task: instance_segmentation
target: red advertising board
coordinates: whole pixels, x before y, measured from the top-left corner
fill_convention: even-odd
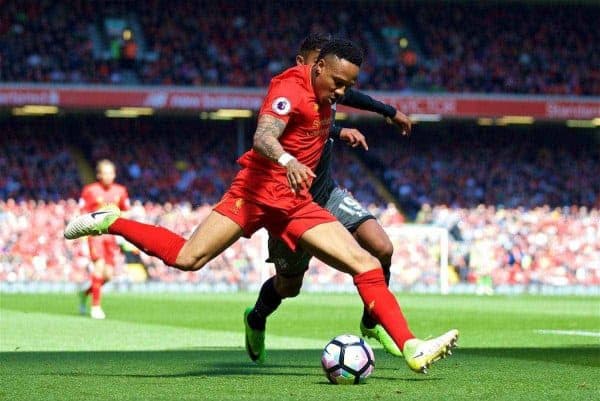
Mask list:
[[[264,94],[264,89],[195,88],[191,89],[172,87],[140,87],[124,88],[105,86],[74,86],[0,85],[0,107],[4,108],[30,104],[39,105],[54,105],[67,109],[102,109],[124,107],[149,107],[159,110],[174,110],[207,111],[221,109],[243,109],[258,110]],[[600,97],[576,97],[500,95],[453,95],[395,94],[387,92],[368,92],[374,97],[392,105],[407,114],[433,114],[445,117],[462,118],[513,116],[529,116],[539,119],[565,120],[570,119],[591,119],[600,117]]]

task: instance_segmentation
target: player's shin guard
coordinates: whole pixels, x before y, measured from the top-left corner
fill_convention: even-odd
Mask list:
[[[146,253],[159,258],[166,264],[170,266],[175,266],[177,257],[186,240],[182,237],[162,227],[141,223],[129,219],[118,218],[109,228],[109,233],[115,235],[120,235]]]
[[[364,327],[371,329],[375,327],[377,323],[376,319],[370,314],[366,306],[365,305],[363,312],[362,320],[361,320]],[[391,275],[390,268],[390,264],[386,265],[382,265],[383,272],[385,280],[386,285],[389,289],[389,284]]]
[[[386,330],[401,350],[403,349],[405,342],[415,337],[410,330],[396,299],[387,287],[382,269],[374,269],[354,276],[354,282],[363,301],[370,313]]]

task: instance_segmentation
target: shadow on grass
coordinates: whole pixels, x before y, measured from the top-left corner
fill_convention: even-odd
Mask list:
[[[144,379],[229,377],[233,376],[282,377],[298,376],[305,377],[323,378],[319,362],[321,350],[315,349],[289,350],[269,350],[269,362],[261,366],[253,364],[248,360],[244,350],[240,348],[203,348],[199,349],[152,351],[57,352],[8,352],[0,353],[0,376],[26,375],[74,377],[115,377]],[[560,348],[473,348],[457,349],[455,355],[451,360],[462,362],[479,358],[501,360],[519,359],[591,367],[600,367],[600,348],[592,346],[588,347],[577,346]],[[387,355],[382,355],[376,362],[376,374],[372,379],[381,380],[422,381],[435,381],[444,380],[444,376],[412,376],[402,361]],[[325,380],[319,380],[315,383],[327,384]]]
[[[330,384],[324,378],[320,365],[321,349],[281,350],[269,350],[269,362],[262,365],[257,365],[249,361],[244,350],[240,348],[195,348],[183,350],[143,351],[60,352],[8,352],[0,353],[0,377],[17,375],[28,376],[133,378],[144,379],[229,377],[235,376],[242,377],[313,377],[316,384]],[[443,380],[443,377],[418,376],[406,378],[412,375],[401,360],[386,355],[376,360],[376,370],[378,374],[372,378],[378,380],[434,381]]]
[[[320,367],[321,349],[311,349],[269,350],[267,363],[259,365],[250,362],[243,348],[227,348],[212,347],[153,351],[114,351],[18,352],[0,352],[0,374],[7,370],[6,365],[27,367],[28,372],[39,374],[43,371],[47,372],[49,366],[83,368],[93,365],[100,369],[94,369],[94,374],[102,374],[102,367],[111,368],[111,374],[116,371],[135,370],[131,375],[152,377],[156,375],[155,371],[164,369],[170,377],[180,377],[210,375],[254,375],[291,374],[295,371]],[[473,358],[512,359],[547,362],[590,367],[600,367],[600,346],[591,345],[555,348],[458,348],[451,360],[462,361]],[[376,360],[377,369],[392,371],[405,368],[403,361],[383,353],[378,353]],[[174,373],[173,367],[179,367],[179,373]],[[83,369],[72,374],[86,373]],[[181,368],[192,368],[187,370]]]

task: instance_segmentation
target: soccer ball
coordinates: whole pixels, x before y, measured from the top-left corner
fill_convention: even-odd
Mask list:
[[[369,375],[370,376],[374,369],[374,355],[372,350],[368,344],[362,339],[354,335],[346,334],[336,337],[327,344],[323,351],[321,361],[324,372],[329,381],[334,384],[356,384],[363,383]]]

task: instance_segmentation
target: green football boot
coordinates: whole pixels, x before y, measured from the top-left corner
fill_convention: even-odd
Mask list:
[[[250,327],[248,320],[248,316],[253,309],[253,307],[247,307],[244,313],[245,337],[245,346],[247,353],[251,360],[258,364],[263,364],[266,358],[265,337],[265,330],[256,330]]]
[[[361,320],[360,327],[361,334],[365,338],[370,338],[374,339],[378,342],[384,347],[385,351],[395,356],[402,356],[402,353],[391,337],[383,327],[379,323],[373,328],[367,328]]]

